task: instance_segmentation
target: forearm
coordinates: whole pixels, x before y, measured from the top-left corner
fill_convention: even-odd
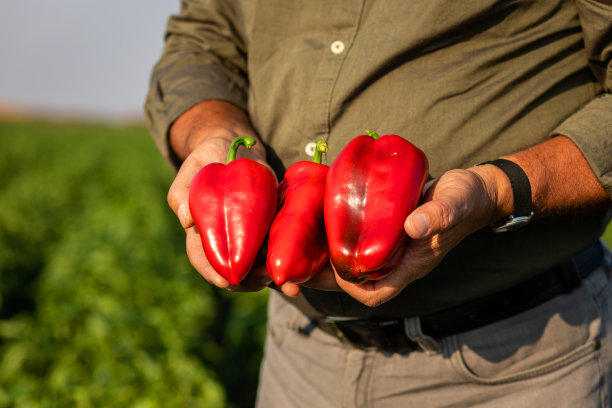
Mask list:
[[[612,45],[609,34],[612,27],[612,6],[603,2],[598,2],[579,0],[576,4],[583,33],[586,58],[604,93],[568,118],[555,129],[554,133],[567,136],[556,136],[526,150],[502,157],[516,163],[523,168],[530,180],[535,217],[544,217],[583,212],[600,208],[611,204],[611,137],[612,78],[610,74],[612,66]],[[500,191],[501,202],[497,204],[503,217],[513,210],[508,204],[508,191]],[[507,180],[502,180],[502,190],[508,187]],[[503,172],[497,170],[498,176],[503,177]]]
[[[610,198],[594,174],[580,151],[572,141],[563,136],[557,136],[530,148],[519,152],[503,156],[521,166],[529,178],[532,194],[532,201],[535,215],[539,218],[567,214],[573,214],[598,209],[611,204]],[[513,199],[509,181],[503,172],[494,166],[483,166],[483,170],[475,170],[485,177],[485,182],[493,192],[496,209],[493,219],[500,219],[512,213],[513,209]]]
[[[196,104],[179,116],[172,125],[168,133],[168,144],[177,158],[182,163],[168,193],[168,202],[186,231],[186,250],[191,263],[204,278],[216,286],[223,288],[229,288],[229,282],[215,271],[209,263],[203,248],[201,238],[191,215],[189,197],[193,178],[205,167],[212,163],[225,163],[232,140],[241,135],[255,137],[255,132],[250,124],[247,114],[241,109],[231,103],[219,100],[212,100]],[[258,272],[250,272],[251,278],[246,279],[238,286],[233,287],[232,290],[259,290],[268,285],[270,281],[265,269],[259,268]],[[238,156],[252,159],[265,164],[265,150],[261,142],[249,149],[240,149]]]

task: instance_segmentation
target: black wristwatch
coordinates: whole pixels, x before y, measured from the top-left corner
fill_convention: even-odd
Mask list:
[[[520,228],[528,224],[534,216],[531,194],[531,189],[529,180],[527,176],[520,166],[510,160],[502,159],[496,159],[496,160],[479,163],[476,166],[487,164],[491,164],[496,166],[506,173],[510,181],[513,194],[514,206],[513,214],[490,226],[494,232],[500,233]]]

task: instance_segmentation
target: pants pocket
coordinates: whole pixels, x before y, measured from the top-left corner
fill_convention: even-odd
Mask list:
[[[468,381],[480,384],[505,384],[535,378],[561,369],[582,360],[591,361],[596,370],[596,358],[587,359],[587,356],[594,356],[600,344],[599,339],[601,324],[599,309],[588,291],[581,287],[567,295],[561,295],[535,308],[499,322],[477,329],[443,339],[444,352],[449,355],[453,368]]]

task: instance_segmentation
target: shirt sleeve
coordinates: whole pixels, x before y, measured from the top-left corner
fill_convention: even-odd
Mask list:
[[[583,31],[585,49],[590,68],[600,84],[602,91],[600,95],[564,121],[554,130],[553,134],[567,136],[578,146],[596,176],[608,194],[612,198],[612,5],[610,1],[604,3],[592,0],[577,1],[580,20]]]
[[[171,125],[183,112],[201,101],[216,99],[225,100],[245,109],[247,97],[246,50],[244,39],[239,30],[236,15],[230,3],[226,1],[202,0],[182,0],[180,13],[170,17],[167,24],[164,50],[151,75],[150,85],[145,104],[145,118],[150,132],[159,150],[172,166],[176,168],[180,167],[180,162],[169,147],[168,132]]]

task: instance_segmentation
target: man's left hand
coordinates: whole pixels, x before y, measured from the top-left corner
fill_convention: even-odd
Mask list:
[[[449,171],[439,178],[431,181],[426,185],[423,203],[413,211],[405,221],[404,228],[410,239],[402,258],[390,273],[378,280],[372,280],[359,284],[354,284],[341,279],[336,273],[336,280],[340,288],[359,301],[372,307],[380,305],[396,296],[410,283],[426,275],[438,265],[446,254],[470,234],[509,214],[512,210],[512,195],[509,181],[503,172],[494,166],[486,165],[464,170],[455,170]]]

